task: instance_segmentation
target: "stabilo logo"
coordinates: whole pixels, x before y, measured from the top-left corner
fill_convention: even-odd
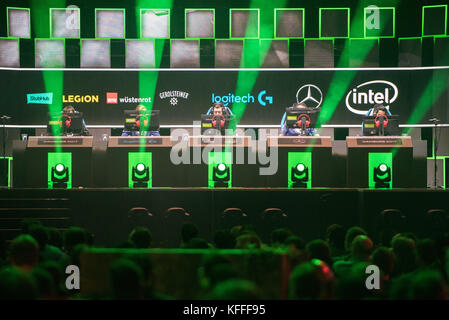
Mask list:
[[[376,104],[382,104],[388,107],[398,98],[398,88],[394,83],[383,80],[374,80],[359,85],[355,88],[349,91],[346,97],[346,108],[353,113],[363,115],[367,113],[369,109],[373,107]]]
[[[116,92],[107,92],[107,104],[118,104],[118,93]]]
[[[53,93],[35,93],[33,94],[27,94],[27,104],[52,104]]]

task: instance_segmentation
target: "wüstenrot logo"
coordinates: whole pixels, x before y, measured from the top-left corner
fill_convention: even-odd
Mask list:
[[[346,108],[353,113],[363,115],[367,113],[369,109],[373,107],[374,104],[382,104],[387,107],[397,99],[398,95],[398,88],[394,83],[384,80],[374,80],[359,85],[348,92],[346,98]]]
[[[107,92],[106,94],[106,98],[107,104],[118,104],[118,93],[116,92]]]
[[[27,104],[52,104],[53,93],[35,93],[33,94],[27,94]]]

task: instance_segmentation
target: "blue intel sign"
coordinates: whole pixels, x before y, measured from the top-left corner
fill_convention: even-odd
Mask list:
[[[52,104],[53,94],[54,93],[37,93],[33,94],[27,94],[27,104]]]

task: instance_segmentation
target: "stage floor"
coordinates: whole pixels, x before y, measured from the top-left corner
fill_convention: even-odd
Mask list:
[[[191,222],[197,225],[200,231],[200,236],[212,242],[215,230],[228,227],[228,221],[223,216],[223,211],[227,208],[239,208],[247,215],[239,222],[253,225],[265,242],[269,240],[268,230],[271,226],[263,213],[266,208],[280,208],[288,217],[282,221],[277,222],[279,227],[287,227],[306,241],[325,237],[327,227],[335,222],[346,227],[357,225],[364,227],[369,234],[376,235],[379,229],[380,212],[385,209],[400,209],[405,219],[402,231],[412,231],[422,236],[431,231],[430,219],[427,213],[429,209],[443,209],[449,212],[449,191],[440,189],[390,189],[318,188],[309,189],[253,188],[213,189],[205,188],[166,188],[144,189],[112,188],[100,189],[93,188],[73,189],[11,189],[0,189],[0,228],[6,239],[10,239],[19,233],[19,221],[24,218],[39,218],[44,224],[62,229],[74,226],[86,228],[94,234],[96,246],[115,246],[126,240],[129,233],[135,225],[146,225],[153,233],[156,246],[176,246],[179,242],[179,229],[183,222]],[[165,214],[170,207],[182,207],[190,214],[182,218],[171,219]],[[142,219],[128,216],[128,211],[134,207],[145,207],[152,215]]]

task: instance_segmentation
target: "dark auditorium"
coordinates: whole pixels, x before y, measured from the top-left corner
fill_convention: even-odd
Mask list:
[[[323,300],[334,308],[339,301],[449,300],[449,61],[448,0],[2,0],[0,10],[0,300],[94,301],[145,300],[169,318],[276,318],[291,308]]]

